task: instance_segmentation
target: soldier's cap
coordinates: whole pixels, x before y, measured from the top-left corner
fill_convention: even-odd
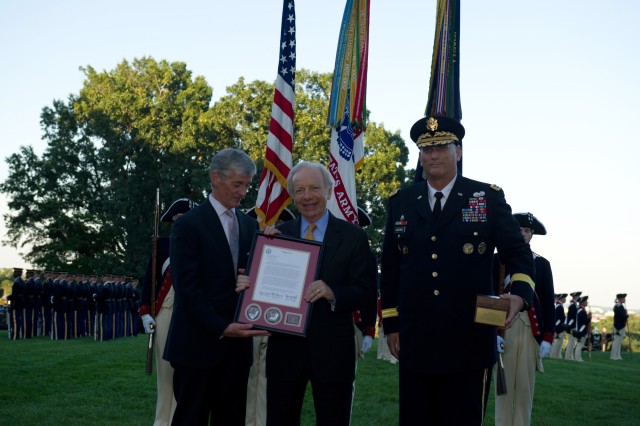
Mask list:
[[[557,294],[556,297],[558,299],[566,298],[569,295],[565,293],[559,293],[561,294]]]
[[[580,303],[588,301],[589,296],[587,295],[580,297],[579,300]]]
[[[452,118],[441,116],[426,116],[417,121],[412,127],[410,131],[410,137],[416,144],[418,148],[432,146],[446,145],[452,143],[460,143],[465,135],[465,130],[460,121]]]
[[[617,299],[626,298],[627,294],[628,293],[620,293],[616,295],[616,297]]]
[[[189,199],[185,198],[180,198],[173,202],[171,206],[165,211],[160,220],[163,222],[173,222],[173,217],[178,214],[182,214],[187,212],[193,208],[197,204],[195,202]]]
[[[574,297],[578,297],[583,293],[579,291],[577,292],[570,293],[571,296]]]
[[[522,213],[514,213],[513,215],[521,227],[526,228],[530,228],[535,235],[546,235],[546,229],[542,223],[530,212],[524,212]]]
[[[359,226],[363,227],[366,226],[370,225],[372,222],[370,217],[366,211],[359,206],[358,207],[358,218]]]
[[[278,221],[287,222],[291,220],[295,219],[295,215],[287,208],[284,208],[281,212],[278,218]],[[256,207],[253,207],[253,208],[247,211],[246,214],[251,217],[252,217],[257,220],[257,216]]]

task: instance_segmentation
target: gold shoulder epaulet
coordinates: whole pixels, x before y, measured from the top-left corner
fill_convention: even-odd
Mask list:
[[[498,192],[502,190],[502,188],[494,184],[492,184],[491,183],[490,188]]]
[[[393,197],[398,193],[400,189],[398,188],[389,195],[389,198]]]

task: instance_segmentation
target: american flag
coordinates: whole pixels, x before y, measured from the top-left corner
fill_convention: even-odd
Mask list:
[[[332,126],[329,164],[328,168],[334,179],[333,195],[328,203],[328,207],[334,216],[358,225],[358,218],[355,177],[355,170],[361,166],[364,160],[364,137],[366,108],[365,104],[368,61],[369,31],[369,0],[347,0],[339,37],[329,110],[328,123]]]
[[[283,5],[279,60],[270,124],[263,170],[261,175],[256,205],[256,212],[261,229],[266,225],[274,225],[283,209],[290,203],[291,198],[287,190],[286,180],[292,165],[294,110],[293,106],[294,98],[296,63],[296,40],[295,9],[294,0],[284,0]]]

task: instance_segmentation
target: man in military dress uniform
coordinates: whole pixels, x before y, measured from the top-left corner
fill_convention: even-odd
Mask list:
[[[430,115],[419,120],[411,129],[411,137],[420,149],[420,161],[427,179],[390,196],[382,257],[381,292],[383,324],[391,353],[399,359],[400,425],[433,424],[482,424],[485,389],[491,366],[497,361],[496,327],[475,322],[476,296],[493,294],[492,271],[493,252],[497,247],[501,259],[511,273],[511,294],[500,295],[510,305],[504,326],[509,326],[517,313],[529,307],[533,291],[533,258],[530,248],[524,241],[501,188],[457,175],[457,163],[462,157],[461,141],[465,131],[458,120]],[[465,350],[445,351],[433,347],[432,342],[450,342],[453,337],[463,343]]]
[[[553,359],[561,359],[562,357],[561,351],[564,340],[565,330],[565,320],[566,318],[564,308],[564,304],[568,295],[565,293],[556,294],[555,307],[555,316],[554,339],[549,356]]]
[[[526,311],[517,314],[510,328],[504,331],[504,352],[502,356],[505,372],[507,393],[495,396],[495,425],[530,425],[537,371],[542,371],[542,359],[548,356],[554,336],[555,319],[553,278],[549,260],[533,252],[535,271],[535,290],[531,307]],[[543,235],[547,233],[543,224],[532,213],[517,213],[513,215],[518,222],[525,242],[529,244],[534,234]],[[505,291],[510,291],[510,274],[505,279]]]
[[[616,299],[614,307],[613,341],[610,358],[612,360],[622,360],[621,353],[621,347],[625,335],[627,322],[629,316],[625,307],[626,297],[627,293],[621,293],[616,295]]]
[[[574,354],[576,342],[576,339],[572,332],[575,328],[577,313],[579,307],[578,304],[582,291],[570,293],[572,299],[569,305],[566,318],[565,330],[569,333],[567,344],[565,348],[565,360],[574,360]]]
[[[172,286],[169,254],[170,250],[170,237],[163,237],[157,239],[156,250],[156,266],[155,303],[156,315],[154,320],[151,314],[151,297],[152,287],[151,283],[152,259],[149,260],[143,281],[141,306],[139,312],[146,334],[154,333],[154,347],[157,378],[157,399],[154,426],[170,425],[176,406],[176,402],[173,392],[173,369],[170,363],[162,358],[164,351],[173,310],[174,296],[174,290]],[[162,222],[172,223],[182,215],[191,209],[196,203],[186,198],[175,200],[161,217]]]
[[[576,327],[571,331],[576,340],[576,345],[574,351],[574,361],[583,362],[582,357],[582,351],[585,344],[590,337],[590,330],[591,314],[586,310],[588,303],[588,296],[582,296],[579,300],[579,306],[576,317]]]
[[[11,294],[7,296],[7,298],[9,305],[9,340],[15,340],[20,339],[24,337],[24,297],[25,285],[21,276],[24,269],[18,268],[14,268],[14,280]]]

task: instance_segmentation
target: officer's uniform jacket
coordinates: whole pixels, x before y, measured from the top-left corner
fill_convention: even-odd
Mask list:
[[[400,332],[400,360],[404,367],[428,373],[438,374],[482,369],[494,364],[497,358],[496,345],[496,327],[474,323],[476,295],[493,295],[492,272],[493,252],[497,247],[501,258],[512,273],[513,294],[521,296],[530,303],[533,290],[533,258],[529,245],[525,243],[502,190],[498,187],[458,176],[436,224],[429,205],[427,183],[422,182],[400,191],[389,199],[388,213],[381,265],[381,301],[385,334]],[[465,350],[457,351],[446,350],[454,341],[463,343]]]

